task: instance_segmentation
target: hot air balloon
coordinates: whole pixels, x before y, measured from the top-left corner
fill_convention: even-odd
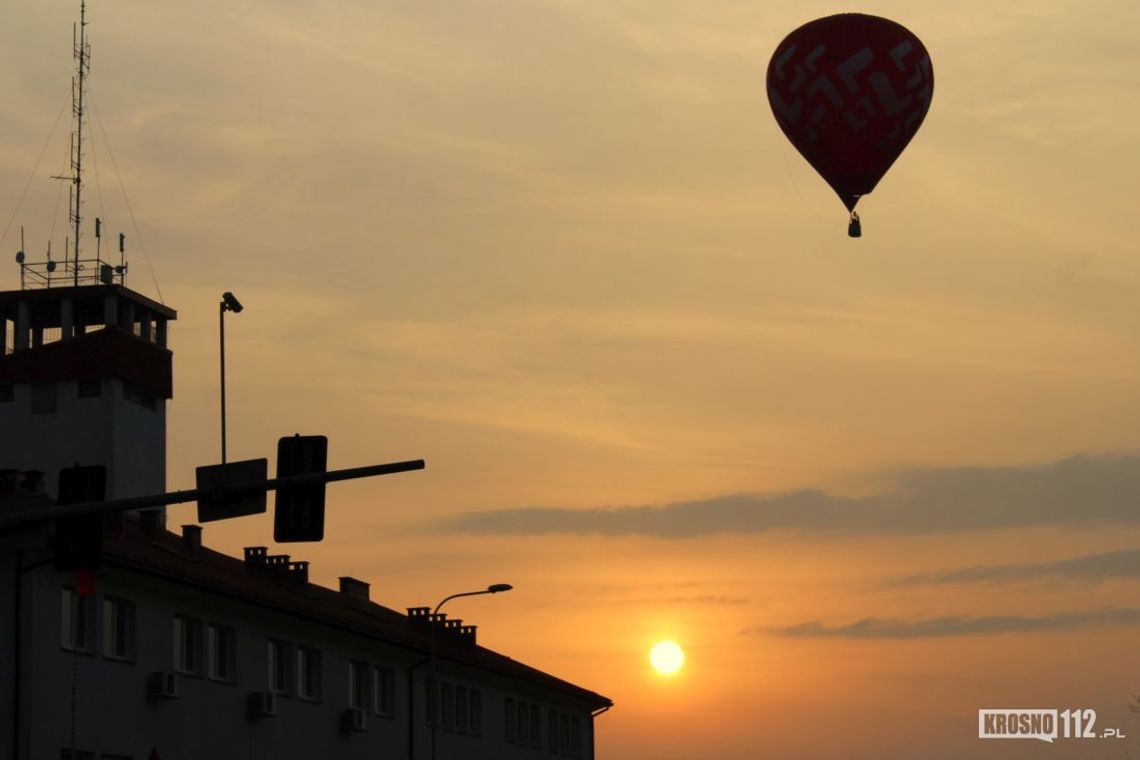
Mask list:
[[[849,236],[860,237],[861,224],[855,207],[861,197],[870,193],[905,148],[922,123],[931,103],[934,81],[930,57],[921,41],[906,28],[885,18],[847,12],[811,21],[790,33],[777,47],[767,70],[767,95],[777,122],[787,138],[838,195],[850,213]]]

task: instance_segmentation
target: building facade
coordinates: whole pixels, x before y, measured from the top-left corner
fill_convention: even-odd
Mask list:
[[[237,758],[253,760],[376,759],[528,760],[594,757],[594,718],[612,706],[611,700],[478,645],[476,629],[419,607],[399,613],[370,600],[368,583],[347,577],[333,590],[308,582],[308,564],[252,546],[238,559],[205,548],[199,525],[168,532],[162,509],[104,516],[101,565],[94,573],[57,570],[57,525],[34,514],[54,504],[60,469],[76,464],[106,468],[106,499],[161,493],[165,488],[165,403],[172,395],[172,355],[167,344],[167,325],[176,313],[120,285],[106,283],[0,292],[0,517],[24,516],[0,531],[0,756],[18,760],[123,760]]]

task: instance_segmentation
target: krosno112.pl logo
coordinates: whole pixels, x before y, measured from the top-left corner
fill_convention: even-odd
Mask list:
[[[1125,738],[1125,734],[1118,728],[1096,729],[1096,711],[1092,709],[1069,709],[1062,711],[1054,709],[978,709],[978,737],[984,739],[1035,739],[1051,743],[1058,738],[1070,739]]]

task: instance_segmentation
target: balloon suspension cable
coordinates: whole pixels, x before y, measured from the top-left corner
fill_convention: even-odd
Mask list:
[[[856,238],[861,237],[862,232],[861,229],[861,221],[856,211],[852,210],[850,216],[848,230],[849,237]]]

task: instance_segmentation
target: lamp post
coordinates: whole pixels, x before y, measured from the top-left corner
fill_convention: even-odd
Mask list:
[[[504,583],[497,583],[489,586],[484,590],[461,592],[447,596],[437,604],[430,619],[431,631],[431,680],[427,690],[430,703],[430,710],[429,717],[431,724],[431,760],[436,760],[436,738],[441,709],[439,696],[441,692],[437,677],[437,632],[439,611],[445,603],[453,599],[461,597],[500,593],[512,590],[513,585]]]
[[[225,292],[219,305],[219,334],[220,356],[220,383],[221,405],[221,456],[224,478],[226,459],[226,390],[224,320],[224,316],[226,312],[240,313],[244,307],[231,292]]]

